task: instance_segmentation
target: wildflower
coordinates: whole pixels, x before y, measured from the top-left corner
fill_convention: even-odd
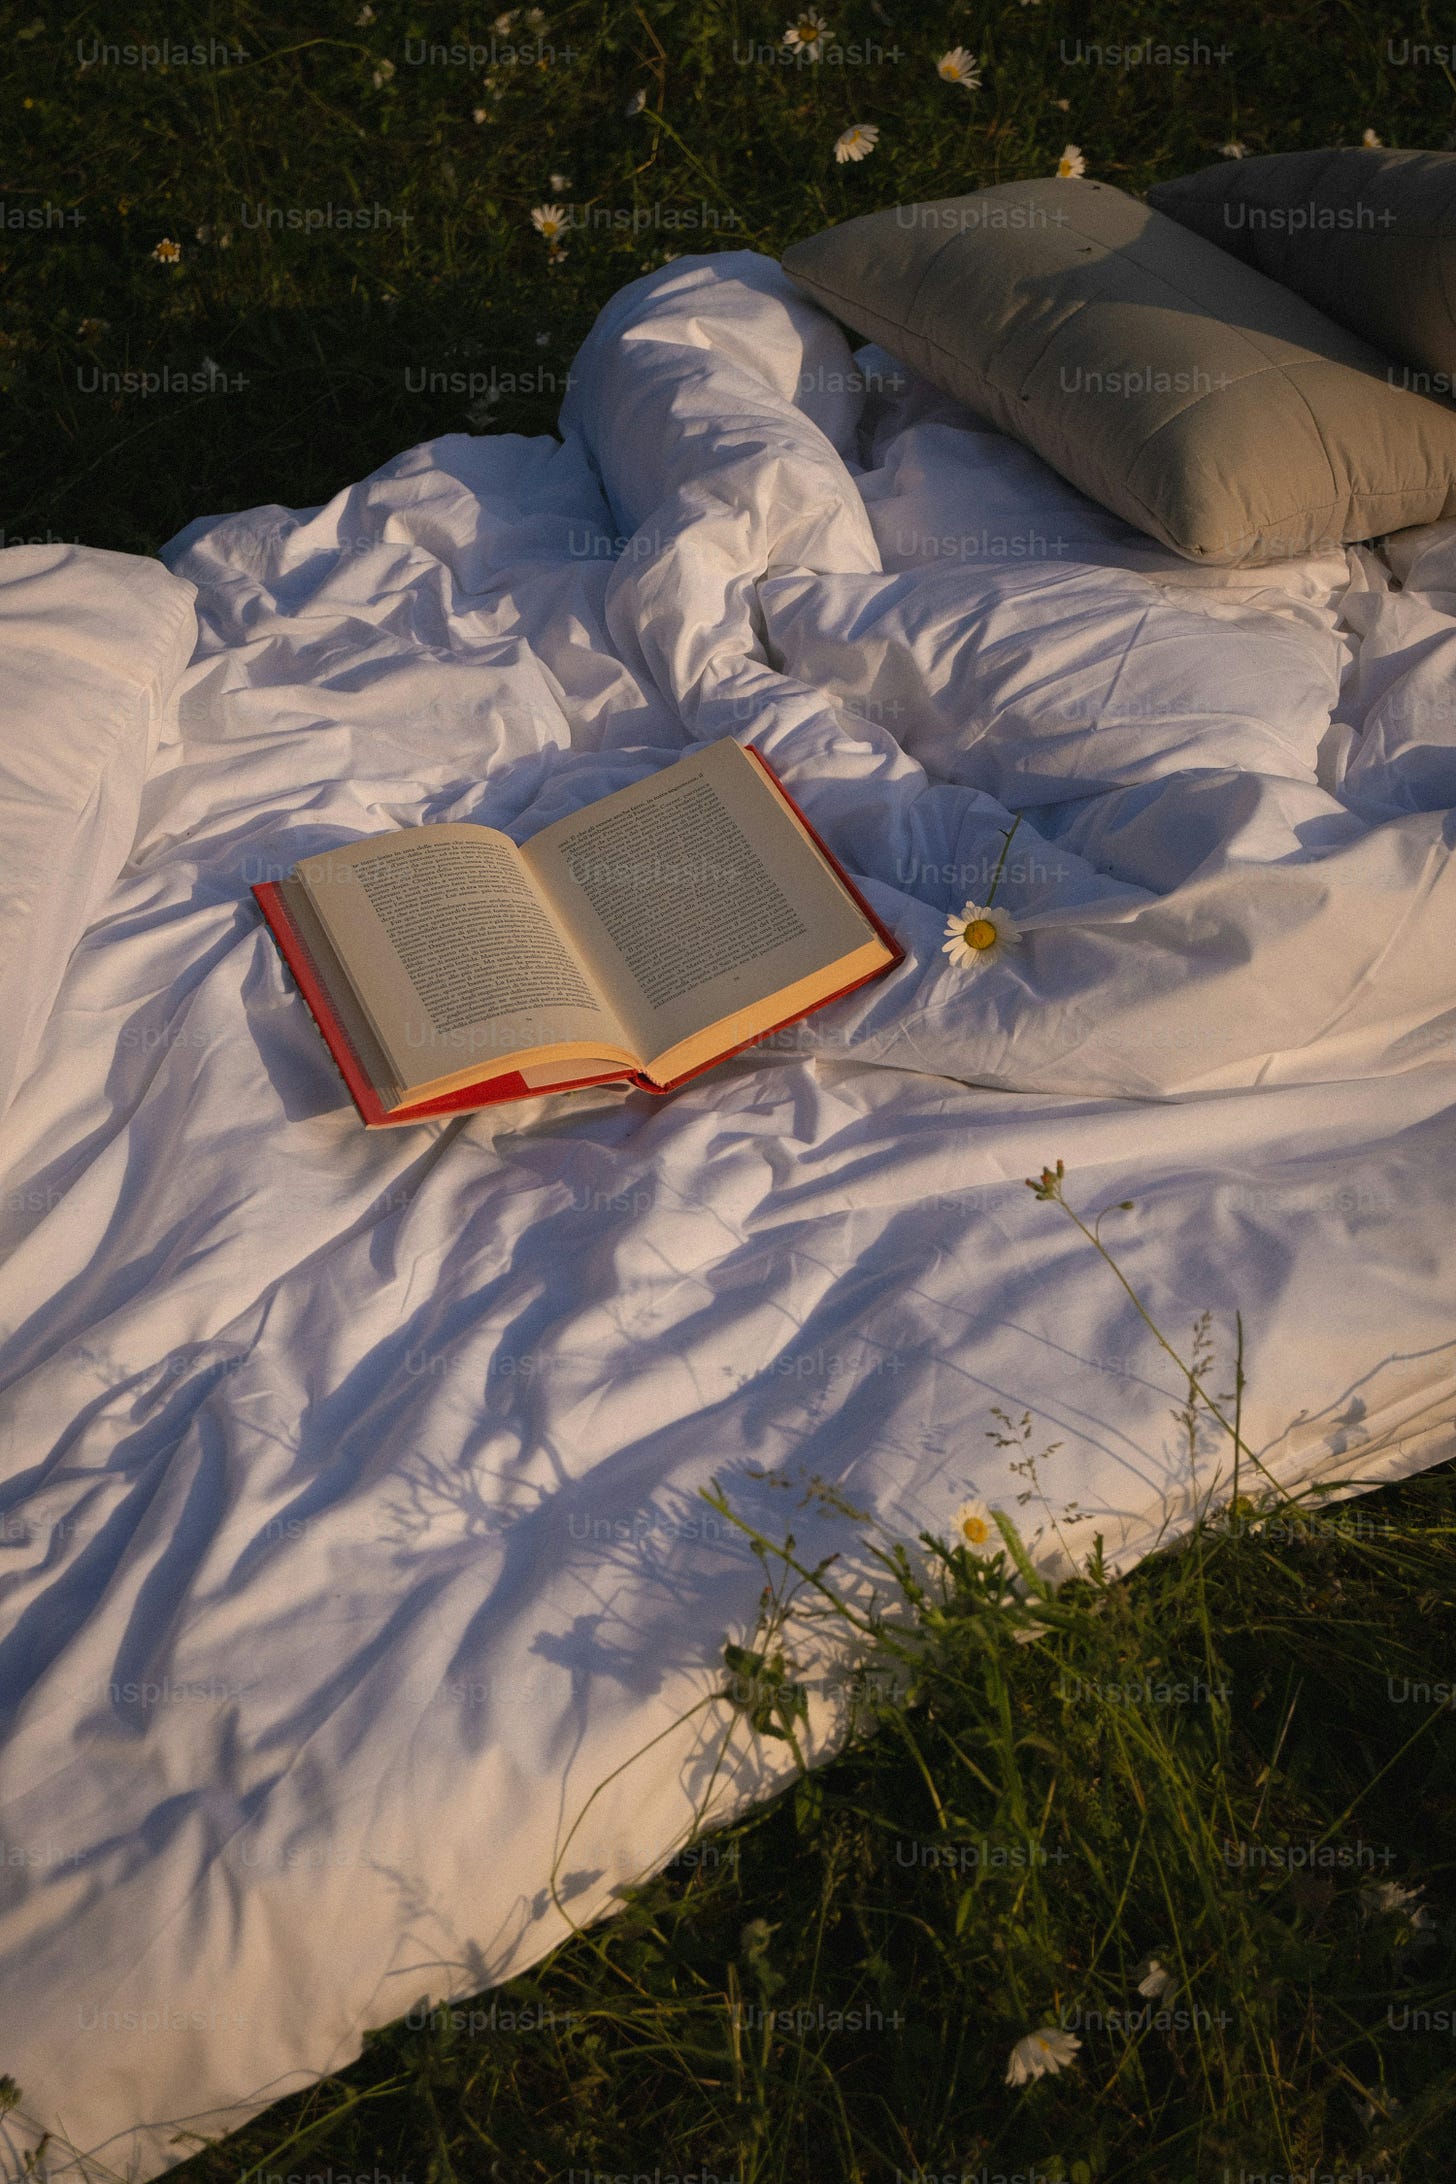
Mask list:
[[[1065,1176],[1065,1163],[1059,1158],[1054,1172],[1050,1167],[1044,1167],[1040,1179],[1026,1178],[1025,1182],[1040,1201],[1048,1201],[1057,1197]]]
[[[1245,155],[1247,148],[1243,141],[1235,139],[1225,143],[1220,147],[1221,155],[1228,158],[1241,158]]]
[[[108,328],[109,322],[102,318],[89,316],[81,320],[77,328],[77,335],[81,340],[89,342],[93,340]]]
[[[1156,1957],[1149,1957],[1138,1967],[1136,1991],[1147,1999],[1157,2000],[1168,1994],[1174,1985],[1173,1975],[1162,1966]]]
[[[944,53],[936,64],[938,74],[945,81],[972,91],[980,87],[981,77],[979,64],[976,57],[964,47],[959,46]]]
[[[952,1523],[954,1545],[967,1547],[979,1554],[984,1548],[1000,1545],[1000,1539],[991,1510],[982,1500],[972,1498],[964,1502],[957,1508]]]
[[[488,109],[481,107],[477,107],[472,110],[472,119],[476,125],[483,124],[488,117]]]
[[[945,929],[947,936],[942,950],[957,964],[968,967],[978,965],[994,957],[1005,947],[1017,945],[1021,938],[1020,930],[1007,912],[999,907],[983,907],[967,901],[960,913],[947,918]]]
[[[548,177],[549,185],[553,191],[565,191],[571,187],[571,179],[568,175],[561,173],[553,173]]]
[[[182,252],[180,244],[169,237],[163,237],[152,250],[151,255],[156,262],[169,265],[176,265],[181,261]]]
[[[372,80],[375,88],[380,88],[394,77],[396,72],[395,64],[387,58],[382,60],[373,71]]]
[[[1364,130],[1362,137],[1362,145],[1366,148],[1382,148],[1382,140],[1371,126]]]
[[[625,113],[628,118],[634,117],[642,112],[646,103],[646,89],[638,88],[631,95],[625,108]]]
[[[1408,1889],[1398,1882],[1386,1880],[1373,1883],[1360,1890],[1360,1903],[1367,1916],[1387,1914],[1409,1915],[1409,1923],[1413,1929],[1429,1928],[1433,1923],[1429,1909],[1419,1904],[1420,1889]]]
[[[546,17],[543,10],[538,7],[533,7],[526,11],[525,19],[527,26],[532,30],[538,32],[544,28],[546,23]]]
[[[517,10],[511,10],[499,14],[493,20],[492,29],[501,36],[507,36],[513,28],[516,20]]]
[[[1058,178],[1076,178],[1085,175],[1085,159],[1080,147],[1069,142],[1064,148],[1057,165],[1056,174]]]
[[[204,223],[195,230],[196,240],[205,244],[212,241],[212,230],[210,224]]]
[[[821,56],[824,40],[829,28],[827,21],[816,10],[807,9],[785,30],[781,43],[792,51],[816,62]]]
[[[1066,98],[1059,98],[1052,101],[1053,105],[1059,110],[1067,113],[1070,109],[1070,100]]]
[[[1045,2026],[1019,2040],[1011,2051],[1004,2083],[1016,2087],[1042,2075],[1055,2074],[1072,2062],[1081,2043],[1077,2036],[1059,2027]]]
[[[554,249],[558,246],[559,237],[569,224],[568,216],[564,208],[558,204],[544,204],[533,209],[530,216],[532,225],[548,244]]]
[[[365,4],[360,9],[355,21],[356,27],[365,28],[375,20],[375,12],[372,6],[365,0]]]
[[[868,156],[873,150],[877,142],[879,133],[878,126],[871,124],[855,124],[841,133],[835,142],[834,149],[836,161],[842,163],[849,161],[857,162]]]

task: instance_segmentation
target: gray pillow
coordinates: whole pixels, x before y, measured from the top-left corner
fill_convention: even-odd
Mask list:
[[[1149,189],[1148,204],[1299,294],[1341,323],[1419,370],[1396,375],[1397,383],[1424,392],[1450,396],[1456,384],[1456,152],[1351,149],[1307,151],[1228,161]]]
[[[1060,178],[1001,185],[975,194],[865,215],[792,246],[782,262],[799,287],[861,335],[878,341],[982,416],[1029,445],[1079,489],[1183,555],[1212,565],[1260,564],[1456,514],[1456,409],[1389,384],[1386,360],[1356,336],[1224,250],[1110,185]]]

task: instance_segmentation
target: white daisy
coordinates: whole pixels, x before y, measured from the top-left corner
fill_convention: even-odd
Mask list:
[[[488,117],[489,109],[482,107],[477,107],[472,110],[472,118],[475,124],[479,125],[484,123]]]
[[[1169,1993],[1174,1985],[1173,1975],[1162,1966],[1156,1957],[1149,1957],[1138,1967],[1137,1992],[1148,1999],[1160,1999]]]
[[[985,1502],[977,1498],[970,1498],[956,1509],[952,1522],[951,1539],[953,1545],[967,1547],[975,1554],[997,1551],[1001,1544],[1001,1537],[990,1508]]]
[[[838,163],[861,161],[873,151],[878,140],[879,130],[876,124],[855,124],[844,131],[835,141],[834,148],[835,158]]]
[[[824,40],[829,28],[827,21],[816,10],[810,9],[803,12],[785,31],[781,43],[791,51],[816,61],[820,58]]]
[[[979,88],[981,81],[981,72],[976,56],[964,47],[959,46],[944,53],[936,64],[937,73],[946,82],[958,85],[970,91]]]
[[[1055,2074],[1073,2061],[1081,2043],[1077,2036],[1059,2027],[1045,2026],[1018,2041],[1011,2052],[1005,2077],[1006,2085],[1019,2086],[1044,2075]]]
[[[564,173],[553,173],[548,177],[549,185],[554,191],[565,191],[571,187],[571,178]]]
[[[1064,148],[1057,165],[1056,174],[1058,178],[1076,178],[1085,175],[1085,159],[1080,147],[1069,142]]]
[[[1364,130],[1362,137],[1362,145],[1366,148],[1382,148],[1382,140],[1371,126]]]
[[[558,246],[560,237],[570,223],[566,210],[558,204],[548,204],[535,207],[530,215],[532,225],[548,244],[554,247]]]
[[[513,29],[518,11],[512,10],[497,15],[493,20],[492,28],[498,35],[507,36]]]
[[[1008,912],[999,907],[983,907],[968,901],[959,913],[947,918],[943,951],[958,965],[969,968],[996,959],[1005,948],[1019,944],[1022,936],[1019,928]]]
[[[1239,159],[1246,155],[1247,146],[1240,140],[1230,140],[1219,148],[1222,156],[1229,158]]]
[[[631,94],[624,110],[627,117],[631,118],[642,112],[646,103],[646,92],[645,88],[639,88]]]

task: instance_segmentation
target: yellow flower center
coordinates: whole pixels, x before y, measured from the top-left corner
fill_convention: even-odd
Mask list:
[[[984,918],[978,918],[969,923],[965,929],[964,937],[967,945],[974,950],[983,951],[995,945],[997,938],[997,928],[991,920]]]
[[[973,1514],[965,1517],[962,1521],[960,1529],[968,1542],[974,1545],[984,1544],[989,1538],[989,1527],[985,1520],[979,1516]]]

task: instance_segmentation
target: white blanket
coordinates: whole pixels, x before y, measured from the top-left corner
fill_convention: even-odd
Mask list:
[[[1456,941],[1451,711],[1433,693],[1456,628],[1453,591],[1399,592],[1370,553],[1233,575],[1187,568],[1114,521],[805,303],[771,260],[741,252],[679,262],[616,297],[577,359],[563,440],[452,436],[409,452],[314,512],[271,507],[191,525],[165,558],[197,590],[198,646],[162,717],[134,846],[76,952],[0,1133],[0,2058],[25,2095],[0,2130],[11,2176],[41,2129],[137,2178],[358,2053],[364,2028],[524,1969],[564,1932],[547,1881],[592,1789],[719,1681],[722,1638],[751,1628],[762,1572],[694,1498],[712,1473],[770,1530],[793,1504],[749,1471],[838,1480],[892,1532],[942,1525],[968,1492],[1009,1507],[1057,1572],[1102,1536],[1119,1567],[1178,1532],[1230,1462],[1210,1433],[1193,1470],[1174,1413],[1185,1391],[1109,1272],[1021,1179],[1061,1156],[1077,1205],[1135,1199],[1103,1232],[1173,1338],[1211,1310],[1227,1388],[1234,1312],[1245,1316],[1249,1442],[1284,1485],[1384,1481],[1452,1453]],[[399,1132],[364,1133],[247,891],[329,845],[418,821],[481,819],[519,837],[721,734],[754,739],[910,952],[896,973],[666,1099],[601,1090]],[[680,1841],[727,1709],[671,1733],[592,1805],[564,1851],[562,1894],[585,1920]],[[1016,954],[968,976],[940,952],[946,911],[983,895],[1013,811],[1022,812],[999,895],[1027,932]],[[988,1433],[995,1404],[1061,1444],[1032,1503]],[[721,1809],[777,1779],[743,1742]],[[1448,525],[1423,538],[1409,576],[1456,566]],[[791,1518],[811,1553],[851,1535],[810,1509]],[[822,1750],[839,1716],[827,1684],[814,1718]]]

